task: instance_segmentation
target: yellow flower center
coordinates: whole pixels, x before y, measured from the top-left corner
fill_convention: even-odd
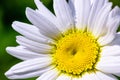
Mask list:
[[[56,65],[57,69],[61,71],[69,74],[78,75],[82,74],[84,72],[91,70],[93,70],[96,63],[98,59],[100,48],[98,44],[96,39],[89,33],[85,32],[75,31],[77,32],[74,32],[67,34],[59,40],[56,43],[54,50],[53,59],[53,63]]]

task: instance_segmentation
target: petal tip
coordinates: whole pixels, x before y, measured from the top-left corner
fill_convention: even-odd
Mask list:
[[[9,72],[8,70],[5,74],[6,77],[10,79],[14,79],[13,76],[13,72],[9,70]]]
[[[8,53],[11,49],[11,47],[7,47],[6,50]]]
[[[25,10],[26,15],[30,13],[32,10],[31,8],[27,7],[26,8],[26,12]]]

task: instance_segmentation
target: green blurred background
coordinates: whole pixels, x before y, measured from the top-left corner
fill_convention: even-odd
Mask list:
[[[35,3],[34,5],[34,0],[0,0],[0,80],[10,80],[8,79],[4,76],[4,74],[10,67],[19,62],[21,61],[17,59],[18,58],[13,57],[6,52],[5,49],[8,46],[17,46],[16,40],[15,36],[16,38],[16,35],[20,35],[12,29],[11,25],[13,21],[18,20],[16,21],[28,22],[28,21],[25,15],[25,11],[26,7],[30,7],[34,9],[36,8]],[[52,11],[53,11],[52,4],[53,4],[52,1],[53,0],[40,0]],[[120,1],[118,0],[110,0],[115,3],[113,4],[115,5],[119,5],[120,7]],[[25,79],[28,80],[35,80],[35,78],[30,78],[32,79]]]

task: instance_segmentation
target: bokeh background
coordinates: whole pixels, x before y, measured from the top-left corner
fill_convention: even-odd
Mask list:
[[[29,23],[29,22],[26,17],[25,15],[25,11],[26,7],[30,7],[34,9],[36,8],[35,3],[34,5],[34,0],[0,0],[0,80],[10,80],[8,79],[4,76],[4,73],[12,66],[17,63],[21,61],[21,60],[16,59],[18,58],[13,57],[6,52],[5,48],[8,46],[17,46],[16,39],[16,35],[20,35],[20,34],[14,31],[11,26],[12,22],[15,21],[15,20]],[[53,5],[52,7],[53,1],[51,0],[41,0],[45,5],[47,7],[53,12]],[[114,5],[116,5],[120,6],[120,0],[111,0],[109,1],[113,2]],[[35,80],[35,78],[30,78],[32,79],[24,79],[27,80]]]

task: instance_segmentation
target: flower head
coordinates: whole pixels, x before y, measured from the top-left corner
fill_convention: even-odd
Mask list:
[[[48,10],[39,0],[35,0],[35,2],[38,8],[37,10],[33,10],[29,8],[26,9],[26,15],[29,20],[32,24],[29,24],[17,21],[13,22],[12,26],[15,30],[21,34],[23,35],[21,36],[17,36],[17,43],[20,45],[16,47],[7,47],[6,49],[8,53],[22,60],[24,60],[23,61],[17,64],[8,70],[5,74],[9,79],[23,79],[33,77],[38,77],[37,80],[117,80],[117,78],[113,75],[120,76],[120,33],[116,31],[119,25],[120,21],[120,8],[116,6],[116,7],[112,9],[112,3],[111,3],[107,0],[94,0],[91,4],[91,0],[68,0],[68,2],[65,0],[53,0],[54,4],[54,9],[55,15]]]

